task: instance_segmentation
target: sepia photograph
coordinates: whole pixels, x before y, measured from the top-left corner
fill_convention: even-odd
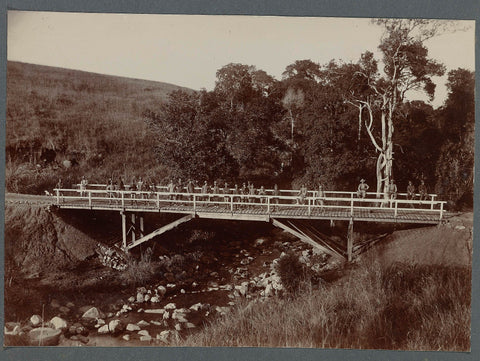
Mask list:
[[[471,352],[471,343],[475,90],[475,20],[383,18],[89,13],[8,10],[5,144],[4,305],[4,346],[120,347],[234,347],[440,351]]]

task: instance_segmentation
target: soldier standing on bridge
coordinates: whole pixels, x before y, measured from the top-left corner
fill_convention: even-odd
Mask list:
[[[192,194],[194,193],[194,186],[192,180],[189,180],[187,184],[187,193]],[[193,201],[193,195],[189,197],[190,201]]]
[[[302,204],[301,205],[305,204],[305,200],[307,196],[308,191],[306,186],[303,183],[302,185],[299,192],[298,196],[299,196],[298,200],[298,204]]]
[[[241,194],[243,195],[242,200],[243,204],[244,203],[247,201],[247,197],[246,197],[249,193],[249,189],[247,187],[245,182],[244,182],[241,189]]]
[[[390,206],[392,206],[392,201],[396,199],[397,197],[397,192],[398,190],[394,180],[392,179],[391,178],[390,184],[388,188],[389,197],[390,201],[391,199]]]
[[[320,210],[323,211],[324,202],[325,194],[322,184],[319,184],[318,192],[317,197],[317,203],[320,207]]]
[[[250,195],[249,199],[249,203],[254,203],[255,201],[255,197],[251,197],[255,195],[256,191],[254,186],[252,182],[251,184],[249,181],[249,195]]]
[[[267,198],[265,196],[266,194],[264,186],[262,185],[259,190],[258,193],[258,195],[262,196],[260,198],[260,203],[267,203]]]
[[[219,201],[219,197],[217,196],[220,192],[219,187],[217,183],[217,181],[214,181],[213,189],[213,193],[215,196],[213,198],[214,202],[218,202]],[[216,204],[215,206],[217,206]]]
[[[273,192],[274,198],[272,198],[272,202],[274,205],[272,209],[272,211],[276,211],[278,204],[279,204],[279,200],[278,196],[280,196],[280,192],[276,183],[274,186]],[[277,206],[275,206],[276,204]]]
[[[81,197],[86,196],[86,192],[85,192],[87,188],[88,182],[84,175],[83,177],[82,175],[82,179],[80,183],[80,189]]]
[[[427,190],[427,188],[424,182],[424,180],[421,180],[421,183],[418,188],[419,194],[419,199],[420,201],[425,200],[427,200],[428,195]]]
[[[366,194],[369,188],[368,184],[365,183],[365,179],[361,179],[357,191],[357,196],[360,198],[364,199],[366,198]]]
[[[414,200],[415,198],[415,187],[412,182],[413,181],[409,181],[408,183],[407,190],[407,200]],[[409,207],[414,208],[413,204],[411,202]]]
[[[169,194],[169,198],[170,200],[174,200],[175,198],[174,194],[175,188],[173,181],[174,180],[170,180],[170,181],[167,186],[167,189]]]
[[[61,178],[60,177],[57,183],[55,188],[57,189],[57,195],[60,197],[62,197],[61,201],[63,202],[63,192],[62,194],[61,190],[63,187],[63,183]]]
[[[240,194],[240,190],[239,189],[238,184],[235,184],[235,186],[233,192],[234,195],[238,195]],[[241,201],[241,198],[237,196],[235,198],[234,196],[233,202],[235,202],[236,203]],[[235,208],[237,208],[237,205],[234,205]]]
[[[208,185],[208,183],[205,179],[203,186],[202,184],[201,192],[202,194],[206,194],[210,193],[207,191],[209,190]],[[204,201],[208,201],[208,196],[203,196],[202,199]]]
[[[230,192],[229,188],[228,187],[228,183],[226,182],[225,181],[223,190],[224,198],[224,202],[227,203],[231,200],[230,199],[228,195]],[[227,208],[228,210],[228,206],[227,204]]]

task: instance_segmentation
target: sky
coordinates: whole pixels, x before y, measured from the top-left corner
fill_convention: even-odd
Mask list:
[[[376,54],[377,59],[382,59],[377,49],[382,33],[382,28],[371,23],[369,19],[350,18],[230,16],[109,14],[8,11],[7,59],[15,61],[88,71],[97,73],[166,82],[198,90],[202,88],[213,90],[217,70],[230,63],[253,65],[280,80],[285,68],[297,60],[308,59],[324,65],[333,59],[355,63],[362,53],[368,50]],[[474,21],[458,21],[458,27],[465,30],[444,34],[425,43],[431,57],[445,65],[448,71],[461,67],[474,71]],[[446,95],[446,76],[433,79],[437,84],[436,97],[431,104],[435,107],[442,105]],[[420,94],[411,94],[409,99],[428,100]]]

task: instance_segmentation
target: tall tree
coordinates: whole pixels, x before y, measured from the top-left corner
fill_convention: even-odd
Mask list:
[[[436,35],[441,31],[442,23],[438,22],[419,19],[380,19],[373,21],[377,24],[383,26],[385,30],[379,46],[383,56],[383,71],[381,76],[377,70],[377,63],[371,52],[364,53],[358,63],[359,69],[354,74],[352,81],[353,86],[346,94],[346,101],[357,107],[360,125],[364,125],[371,142],[378,153],[376,169],[377,185],[377,197],[383,191],[385,195],[392,176],[394,153],[394,145],[393,138],[398,106],[403,102],[407,93],[412,90],[423,91],[432,99],[436,88],[430,77],[443,75],[445,71],[444,66],[428,58],[428,50],[424,44],[426,40]],[[373,131],[377,122],[380,122],[381,132],[377,137]],[[365,85],[369,87],[369,92],[357,91]]]

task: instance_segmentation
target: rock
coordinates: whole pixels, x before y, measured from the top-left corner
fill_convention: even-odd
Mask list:
[[[170,315],[168,311],[165,311],[163,314],[163,318],[164,320],[168,320],[170,317]]]
[[[140,337],[140,341],[148,342],[152,340],[152,337],[149,335],[144,335]]]
[[[264,239],[260,238],[256,240],[254,245],[257,246],[258,246],[262,245],[265,241]]]
[[[265,297],[270,297],[273,293],[273,286],[270,284],[268,284],[265,289],[264,294]]]
[[[123,335],[122,337],[125,341],[129,341],[130,339],[130,335],[126,334],[127,335]]]
[[[155,296],[153,296],[150,300],[151,303],[159,303],[160,301],[159,297]]]
[[[166,310],[172,310],[176,309],[176,304],[174,303],[169,303],[163,308]]]
[[[143,313],[144,311],[144,309],[143,308],[139,308],[137,311],[137,313]]]
[[[163,331],[158,334],[157,333],[156,339],[161,341],[165,343],[168,343],[168,338],[169,340],[170,334],[171,334],[169,330],[164,330],[166,331]]]
[[[188,328],[195,328],[196,327],[193,323],[187,322],[189,323],[186,323],[185,327]]]
[[[151,297],[148,293],[146,296],[145,294],[144,301],[144,302],[148,302],[150,299]]]
[[[54,308],[58,308],[60,307],[60,303],[55,299],[52,299],[51,303],[50,304],[51,307]]]
[[[160,296],[163,297],[166,293],[166,288],[163,286],[161,285],[157,287],[157,291]]]
[[[67,322],[63,319],[57,316],[55,317],[54,317],[50,320],[50,324],[52,325],[54,329],[60,329],[60,330],[68,328],[67,327]]]
[[[7,322],[4,327],[4,333],[7,335],[18,335],[20,332],[21,328],[20,323],[12,322]]]
[[[140,335],[146,336],[150,334],[149,333],[147,330],[141,330],[137,333]]]
[[[135,297],[134,296],[130,296],[132,297],[128,298],[128,302],[132,303],[135,302]]]
[[[144,287],[140,287],[138,288],[137,289],[137,293],[145,294],[147,293],[147,289]]]
[[[106,324],[102,326],[98,329],[98,333],[101,334],[105,334],[109,333],[109,326]]]
[[[464,230],[466,227],[462,225],[458,225],[454,227],[456,228],[454,229],[459,230]]]
[[[129,323],[126,327],[126,330],[129,331],[139,331],[141,328],[137,325]]]
[[[35,327],[40,325],[43,321],[41,316],[37,315],[32,315],[30,319],[30,324]]]
[[[104,325],[106,324],[105,320],[104,320],[100,318],[98,319],[97,320],[97,325],[100,326]]]
[[[197,312],[202,309],[203,309],[203,307],[202,303],[198,303],[193,305],[189,308],[192,310]]]
[[[86,311],[85,312],[82,316],[82,318],[89,319],[94,319],[101,318],[105,317],[105,315],[95,307],[92,307]]]
[[[28,337],[29,341],[32,346],[39,346],[37,345],[46,346],[54,346],[58,345],[60,339],[61,331],[60,329],[56,329],[45,327],[40,327],[32,330],[28,333]]]
[[[182,327],[180,323],[179,323],[175,325],[175,330],[180,331],[181,331]]]
[[[124,330],[124,326],[120,320],[118,319],[113,319],[115,320],[111,320],[108,325],[109,331],[114,334],[119,333],[119,332]]]
[[[180,291],[181,294],[185,294],[186,293],[184,289],[182,288]]]
[[[163,324],[162,322],[158,322],[158,321],[153,320],[149,322],[152,324],[158,326],[162,326]]]
[[[137,303],[141,303],[144,302],[144,295],[141,293],[137,293],[136,300]]]
[[[176,284],[174,283],[168,283],[166,287],[169,288],[175,288],[176,286]]]
[[[75,304],[73,302],[69,302],[66,304],[66,308],[67,307],[71,309],[75,307]]]
[[[150,325],[149,322],[145,321],[146,320],[142,320],[138,322],[137,321],[137,325],[143,327]]]

